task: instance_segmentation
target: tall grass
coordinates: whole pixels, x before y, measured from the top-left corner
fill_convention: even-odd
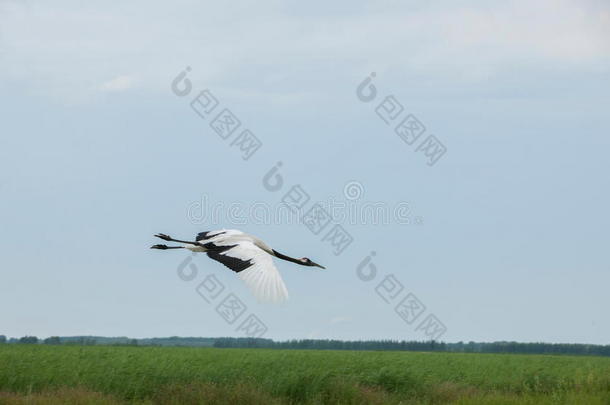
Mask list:
[[[271,404],[310,403],[359,404],[377,403],[430,404],[454,403],[459,404],[591,403],[596,404],[610,404],[610,358],[529,355],[389,352],[307,351],[287,350],[86,346],[1,345],[0,350],[0,404],[37,403],[57,397],[92,396],[91,402],[56,402],[61,403],[173,403],[178,404],[219,403]]]

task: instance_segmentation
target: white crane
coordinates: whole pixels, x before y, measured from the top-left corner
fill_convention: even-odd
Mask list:
[[[194,252],[205,252],[210,258],[219,262],[238,274],[239,278],[246,283],[259,302],[282,302],[288,298],[288,293],[280,274],[275,266],[271,256],[275,257],[305,266],[315,266],[324,269],[326,268],[305,257],[299,259],[290,257],[280,253],[270,247],[260,239],[237,230],[219,230],[198,233],[195,241],[188,241],[178,240],[164,234],[156,234],[155,236],[167,241],[183,243],[183,246],[169,246],[161,244],[154,245],[150,248],[163,250],[185,248]]]

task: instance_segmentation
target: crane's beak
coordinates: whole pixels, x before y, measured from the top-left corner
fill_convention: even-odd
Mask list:
[[[327,269],[325,267],[318,264],[314,262],[312,262],[312,265],[323,269]]]

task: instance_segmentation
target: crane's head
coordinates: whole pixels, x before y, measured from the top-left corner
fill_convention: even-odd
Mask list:
[[[326,268],[312,261],[308,258],[304,257],[305,258],[298,259],[301,261],[302,265],[308,266],[312,266],[319,267],[323,269],[325,269]]]

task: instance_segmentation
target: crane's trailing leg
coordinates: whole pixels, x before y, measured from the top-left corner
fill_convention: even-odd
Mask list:
[[[158,249],[162,250],[173,249],[181,249],[185,247],[180,246],[169,246],[161,244],[157,244],[150,247],[152,249]]]
[[[199,245],[201,244],[195,241],[185,241],[174,239],[171,237],[167,235],[159,233],[160,234],[153,235],[155,236],[166,241],[169,241],[181,243],[195,245]]]

